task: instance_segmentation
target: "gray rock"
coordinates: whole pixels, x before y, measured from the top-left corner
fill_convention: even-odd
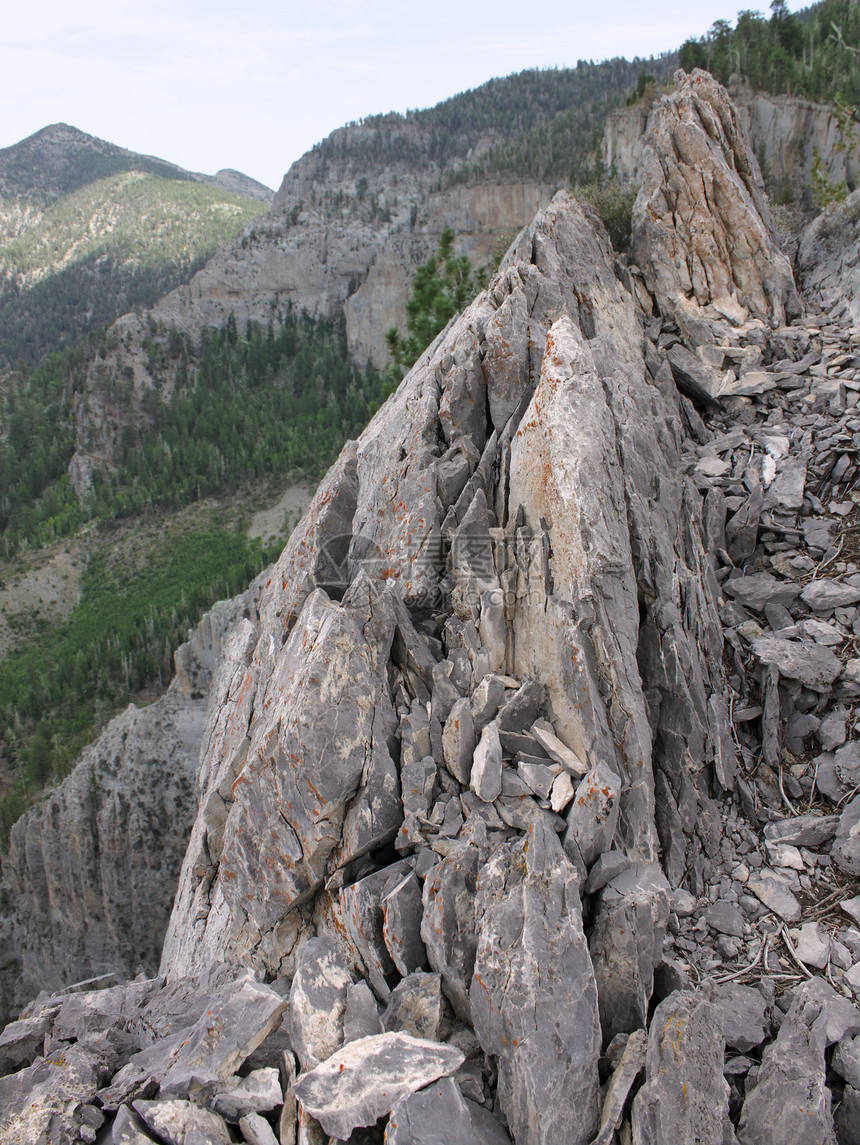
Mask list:
[[[449,659],[434,665],[432,672],[433,687],[432,692],[432,713],[443,725],[453,706],[463,695],[454,683],[452,677],[455,668]]]
[[[762,868],[758,873],[750,877],[746,885],[749,891],[753,894],[770,910],[787,922],[796,922],[802,917],[800,904],[792,892],[788,883],[784,877],[769,868]]]
[[[599,1131],[591,1145],[612,1145],[615,1132],[620,1124],[626,1103],[633,1085],[646,1062],[647,1036],[645,1030],[638,1030],[633,1032],[627,1040],[621,1055],[607,1086],[603,1101]]]
[[[422,886],[414,871],[409,871],[382,900],[384,941],[395,967],[403,977],[420,968],[426,963],[426,951],[421,937],[420,930],[423,913],[423,897]]]
[[[216,1086],[206,1086],[207,1107],[224,1117],[229,1122],[236,1123],[247,1114],[270,1112],[283,1103],[283,1098],[278,1069],[269,1067],[252,1071],[245,1076],[237,1076]]]
[[[599,1107],[596,1067],[600,1044],[595,983],[582,927],[577,877],[551,828],[537,823],[520,842],[499,847],[481,871],[476,908],[479,942],[471,993],[474,1027],[485,1053],[499,1060],[499,1101],[515,1140],[523,1145],[564,1141],[577,1145],[589,1143],[597,1128]]]
[[[81,1045],[63,1045],[45,1058],[40,1058],[32,1065],[0,1079],[0,1140],[11,1145],[29,1145],[36,1142],[62,1142],[78,1140],[84,1110],[93,1099],[106,1071],[106,1064],[103,1056],[90,1047]]]
[[[467,1099],[466,1103],[471,1117],[473,1139],[474,1145],[511,1145],[511,1139],[503,1127],[499,1119],[482,1105],[477,1104]]]
[[[205,1013],[186,1035],[160,1080],[160,1092],[163,1097],[185,1096],[210,1081],[225,1081],[236,1073],[245,1060],[280,1023],[288,1004],[275,990],[255,980],[249,972],[244,977],[219,989],[211,999]]]
[[[517,772],[531,790],[541,799],[548,799],[556,774],[550,766],[537,762],[518,759]]]
[[[407,764],[401,769],[401,793],[405,817],[428,817],[433,806],[435,794],[437,790],[437,770],[434,758],[426,757]]]
[[[304,1110],[319,1121],[326,1133],[345,1140],[356,1127],[369,1126],[388,1113],[398,1100],[456,1071],[465,1059],[462,1052],[452,1047],[414,1038],[402,1033],[386,1033],[352,1042],[298,1080],[294,1089]]]
[[[486,725],[474,753],[470,781],[470,785],[480,799],[487,803],[491,803],[501,794],[502,752],[497,725],[493,722]]]
[[[383,1030],[387,1032],[402,1032],[418,1038],[434,1041],[442,1040],[440,1036],[445,1010],[441,987],[441,976],[437,973],[413,973],[404,978],[392,991],[390,1000],[382,1017]]]
[[[603,1038],[607,1042],[618,1033],[628,1033],[646,1025],[649,1003],[653,989],[654,970],[661,960],[663,940],[669,915],[670,895],[669,884],[657,865],[638,864],[616,876],[600,893],[595,911],[593,932],[590,941],[591,953],[597,985]]]
[[[621,779],[602,761],[587,773],[577,787],[573,803],[567,815],[568,829],[563,843],[569,854],[571,846],[576,846],[583,863],[587,868],[605,851],[610,848],[616,831],[620,810]]]
[[[835,609],[855,604],[860,600],[860,590],[854,586],[835,580],[822,579],[808,584],[801,593],[801,598],[814,612],[829,613]]]
[[[140,1117],[149,1130],[168,1145],[193,1145],[197,1142],[205,1142],[209,1145],[231,1145],[231,1138],[226,1124],[221,1116],[187,1101],[179,1100],[157,1101],[138,1100],[133,1103],[133,1109]]]
[[[779,462],[777,475],[768,492],[768,502],[775,501],[785,509],[794,510],[800,509],[803,503],[807,466],[804,458],[790,455]]]
[[[769,1023],[767,1017],[767,1007],[761,994],[751,987],[733,983],[727,983],[717,987],[716,1000],[723,1014],[723,1029],[726,1045],[742,1053],[746,1053],[761,1044],[769,1034]]]
[[[452,776],[465,786],[469,783],[476,741],[470,704],[468,698],[463,698],[454,704],[444,726],[442,741],[445,764]]]
[[[497,722],[500,732],[519,733],[533,725],[542,711],[545,700],[545,687],[537,681],[526,681],[503,705],[498,713]]]
[[[388,891],[397,885],[412,870],[404,859],[394,864],[376,871],[343,888],[340,893],[341,913],[346,933],[359,964],[363,966],[367,980],[377,997],[383,1004],[387,1003],[390,993],[387,979],[395,970],[385,942],[382,902]]]
[[[614,850],[610,850],[602,853],[590,868],[584,888],[584,894],[596,893],[616,877],[632,866],[632,860],[622,852]]]
[[[370,989],[364,981],[360,981],[347,987],[346,1005],[343,1017],[343,1043],[378,1034],[383,1030],[375,999]]]
[[[843,1095],[836,1118],[836,1132],[839,1145],[860,1145],[860,1093],[854,1086],[846,1086]]]
[[[52,1028],[54,1012],[47,1010],[35,1017],[9,1023],[0,1034],[0,1076],[12,1073],[24,1066],[31,1065],[37,1056],[42,1056],[46,1033]]]
[[[768,842],[784,843],[798,847],[819,847],[834,837],[839,824],[839,815],[820,816],[810,813],[768,823],[764,827],[764,837]]]
[[[255,1113],[250,1113],[239,1119],[239,1128],[246,1145],[279,1145],[278,1139],[270,1125],[263,1117]]]
[[[856,796],[843,808],[831,852],[832,857],[841,868],[855,877],[860,875],[860,796]]]
[[[739,601],[746,606],[762,613],[767,605],[776,604],[786,607],[790,606],[801,592],[800,585],[787,581],[779,580],[769,573],[762,572],[730,579],[724,582],[723,589],[726,594]]]
[[[580,780],[587,772],[587,767],[579,757],[551,731],[535,723],[531,729],[531,733],[550,758],[570,774]]]
[[[794,1145],[836,1145],[830,1106],[830,1092],[825,1085],[824,1036],[815,1024],[821,1013],[821,1002],[802,987],[796,994],[791,1007],[780,1028],[776,1041],[765,1050],[755,1087],[746,1097],[738,1126],[738,1145],[758,1145],[762,1141],[790,1142]]]
[[[444,1142],[448,1145],[473,1145],[472,1120],[467,1106],[456,1083],[450,1078],[446,1078],[422,1090],[398,1101],[393,1105],[384,1136],[385,1145],[435,1145],[439,1142]]]
[[[822,1038],[825,1048],[840,1041],[844,1036],[860,1034],[860,1009],[845,998],[820,976],[816,976],[790,991],[793,1002],[799,1000],[805,1004],[809,1002],[813,1033]],[[811,1011],[816,1007],[816,1015]]]
[[[495,717],[501,705],[506,693],[506,685],[503,678],[494,674],[485,676],[473,693],[470,699],[470,706],[473,718],[473,723],[476,735],[481,733],[484,729]]]
[[[828,649],[809,641],[798,641],[778,636],[764,635],[752,640],[751,647],[754,654],[762,663],[775,666],[783,677],[799,681],[806,687],[818,692],[827,692],[842,670],[842,665],[838,658]]]
[[[824,969],[828,964],[831,946],[831,938],[827,932],[822,933],[820,926],[817,922],[809,922],[800,927],[797,933],[792,936],[795,940],[795,949],[798,959],[806,965],[819,969]]]
[[[720,1007],[703,991],[684,991],[670,996],[657,1007],[649,1030],[646,1063],[646,1083],[634,1099],[632,1117],[634,1145],[724,1145],[731,1137],[728,1103],[729,1087],[723,1076],[724,1046]]]
[[[477,945],[474,903],[478,871],[484,857],[477,847],[469,844],[459,844],[454,847],[437,867],[426,876],[424,886],[424,909],[421,932],[431,967],[441,975],[444,990],[458,1015],[467,1022],[471,1019],[469,995]]]
[[[718,933],[741,938],[744,933],[744,924],[743,915],[739,908],[730,902],[717,902],[704,913],[705,920],[710,928]]]
[[[128,1106],[122,1106],[117,1112],[114,1122],[111,1128],[111,1139],[112,1145],[154,1145],[155,1139],[144,1130],[140,1121]]]
[[[818,741],[824,751],[831,751],[845,744],[847,733],[846,718],[840,713],[836,711],[827,714],[821,721],[815,733]]]
[[[845,1036],[840,1041],[834,1051],[831,1064],[833,1069],[850,1085],[855,1089],[860,1089],[860,1038],[856,1037]]]
[[[796,314],[800,308],[788,259],[778,248],[759,170],[737,112],[724,89],[709,74],[697,70],[683,77],[673,93],[656,104],[649,118],[642,159],[641,188],[633,212],[633,256],[663,314],[676,314],[687,299],[695,299],[689,310],[719,301],[722,297],[743,299],[743,306],[757,317],[784,322],[786,310]],[[731,236],[743,234],[743,250],[738,249]]]

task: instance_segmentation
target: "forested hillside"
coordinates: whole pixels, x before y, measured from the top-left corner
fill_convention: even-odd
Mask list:
[[[804,97],[819,102],[839,101],[852,105],[860,101],[860,5],[854,0],[826,0],[796,14],[789,13],[785,0],[773,0],[769,17],[750,10],[740,11],[734,28],[728,20],[719,20],[702,38],[685,41],[679,52],[680,64],[687,70],[697,67],[705,68],[723,83],[744,82],[758,90]]]
[[[554,177],[575,182],[592,176],[594,159],[606,114],[625,100],[644,68],[666,77],[677,64],[677,55],[669,52],[658,59],[614,59],[601,62],[579,61],[575,68],[532,70],[493,80],[425,110],[364,118],[361,134],[337,131],[313,150],[320,160],[319,175],[349,167],[353,177],[396,162],[408,165],[414,172],[433,168],[447,184],[477,179],[524,178],[539,180]]]
[[[198,176],[153,157],[137,155],[64,125],[56,125],[0,152],[0,369],[21,360],[33,366],[46,354],[77,343],[85,334],[135,307],[145,308],[194,274],[218,248],[265,208],[268,191],[238,173],[223,172],[223,178]]]
[[[275,325],[207,331],[198,346],[176,329],[161,331],[153,346],[152,372],[157,380],[171,355],[183,381],[166,402],[152,389],[143,417],[131,416],[131,388],[123,378],[115,379],[116,412],[122,427],[115,456],[97,475],[90,493],[79,499],[72,490],[66,472],[76,442],[72,412],[74,381],[87,361],[110,351],[95,335],[77,349],[48,357],[33,372],[16,374],[5,396],[0,420],[7,430],[0,446],[0,547],[8,576],[34,548],[88,531],[80,601],[64,622],[41,626],[0,663],[0,753],[15,780],[0,805],[0,835],[45,782],[63,775],[74,755],[111,713],[137,693],[170,681],[172,652],[213,600],[236,592],[275,555],[247,542],[242,521],[271,480],[319,479],[348,437],[357,436],[382,398],[382,379],[374,369],[359,369],[347,355],[342,323],[316,322],[289,312]],[[170,516],[200,503],[177,533]],[[160,540],[142,545],[136,529],[146,536],[155,528]]]

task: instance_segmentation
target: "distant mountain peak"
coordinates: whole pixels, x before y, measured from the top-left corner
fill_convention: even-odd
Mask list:
[[[53,200],[105,177],[125,171],[135,170],[169,179],[202,182],[270,204],[275,192],[243,173],[226,168],[211,176],[186,170],[173,163],[151,155],[140,154],[92,135],[70,124],[59,122],[44,127],[17,143],[0,150],[0,197],[22,196],[43,201]]]

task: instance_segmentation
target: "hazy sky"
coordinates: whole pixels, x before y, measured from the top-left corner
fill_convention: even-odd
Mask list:
[[[373,113],[424,107],[495,77],[535,66],[574,65],[578,59],[645,56],[678,46],[689,36],[703,34],[717,18],[735,19],[736,5],[715,0],[582,0],[431,0],[420,3],[355,0],[246,0],[240,5],[217,0],[29,0],[5,6],[0,37],[0,147],[9,145],[50,123],[63,121],[115,143],[208,173],[234,166],[276,189],[289,164],[338,125]],[[792,11],[804,6],[799,0],[788,0]]]

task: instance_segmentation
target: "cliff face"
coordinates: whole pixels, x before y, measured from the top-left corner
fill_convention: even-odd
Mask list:
[[[860,168],[860,159],[846,143],[845,136],[831,107],[788,96],[775,96],[741,87],[731,89],[732,100],[757,160],[766,162],[775,185],[783,184],[797,195],[810,186],[815,147],[819,152],[822,174],[831,182],[855,185]],[[640,180],[644,132],[651,107],[641,103],[613,111],[608,117],[602,144],[602,157],[607,169],[614,169],[620,179]]]
[[[129,978],[141,969],[155,970],[196,803],[194,776],[205,719],[210,681],[224,635],[248,605],[249,593],[210,612],[176,654],[176,676],[163,698],[142,709],[130,704],[82,754],[72,773],[44,802],[23,816],[14,826],[2,870],[7,944],[18,954],[14,965],[4,966],[4,1011],[8,1014],[41,989],[58,989],[72,981],[110,973]]]

